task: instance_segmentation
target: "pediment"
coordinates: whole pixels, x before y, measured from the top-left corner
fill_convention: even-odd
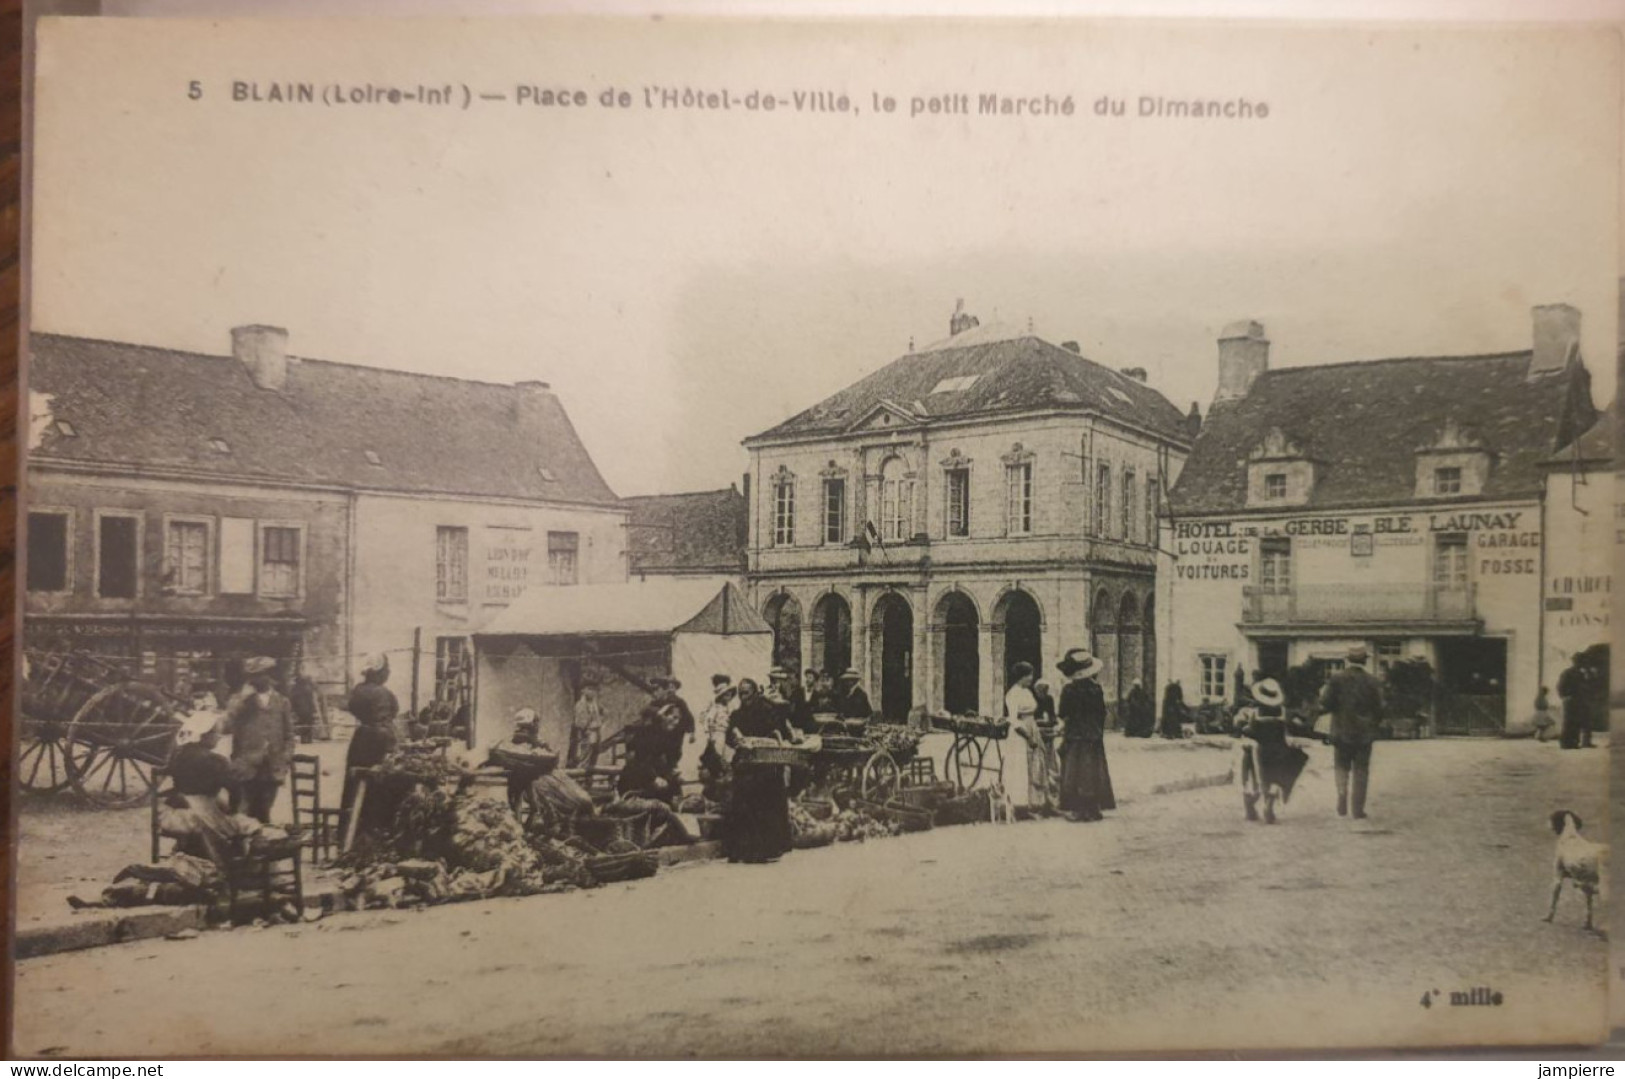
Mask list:
[[[848,431],[883,431],[906,427],[918,426],[923,418],[908,409],[892,401],[881,401],[848,426]]]

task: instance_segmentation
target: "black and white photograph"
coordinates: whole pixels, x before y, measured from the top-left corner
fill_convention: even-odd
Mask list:
[[[1621,313],[1621,38],[1607,26],[1431,26],[930,18],[50,19],[37,23],[28,265],[12,1009],[19,1057],[922,1057],[1289,1052],[1602,1044],[1610,1031],[1610,581],[1625,518],[1614,485]]]

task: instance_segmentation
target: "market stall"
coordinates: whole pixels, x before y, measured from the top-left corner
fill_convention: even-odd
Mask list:
[[[533,589],[474,634],[474,707],[470,742],[480,751],[507,736],[509,719],[516,709],[527,706],[539,712],[541,740],[561,749],[569,745],[569,730],[581,685],[589,679],[598,683],[607,737],[637,718],[647,699],[651,678],[670,675],[682,683],[681,693],[697,716],[709,701],[710,676],[717,673],[762,679],[772,666],[772,631],[735,585],[711,580],[656,579],[643,582]],[[695,776],[703,735],[685,752],[684,776]]]

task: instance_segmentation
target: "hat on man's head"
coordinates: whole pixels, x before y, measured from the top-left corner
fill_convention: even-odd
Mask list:
[[[861,676],[855,668],[849,668],[840,675],[839,681],[861,681]]]
[[[1253,683],[1250,689],[1251,694],[1258,703],[1273,707],[1279,707],[1285,703],[1284,694],[1278,682],[1270,678],[1266,678]]]
[[[257,656],[244,660],[243,671],[246,676],[251,677],[274,672],[276,668],[276,661],[269,657]]]
[[[1349,647],[1346,658],[1348,663],[1355,664],[1363,664],[1367,662],[1368,658],[1368,654],[1367,650],[1363,644],[1359,644]]]
[[[774,666],[768,673],[769,679],[791,678],[790,672],[785,668],[781,666]]]
[[[1086,678],[1094,677],[1104,669],[1104,663],[1085,648],[1073,648],[1068,650],[1057,665],[1057,669],[1070,678],[1079,675]]]
[[[370,673],[383,672],[389,670],[389,663],[387,654],[380,652],[368,656],[363,662],[361,669],[363,675]]]

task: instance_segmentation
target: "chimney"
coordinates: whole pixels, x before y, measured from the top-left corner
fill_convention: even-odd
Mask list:
[[[1566,370],[1571,362],[1579,361],[1580,351],[1581,312],[1575,307],[1566,304],[1539,305],[1532,309],[1533,353],[1528,373],[1530,378]]]
[[[1127,377],[1144,384],[1148,382],[1148,376],[1146,368],[1141,367],[1129,367],[1121,369],[1121,373]]]
[[[1076,354],[1081,355],[1081,349],[1079,343],[1074,340],[1063,341],[1061,347]]]
[[[231,332],[233,354],[247,369],[255,385],[260,389],[282,391],[286,386],[288,363],[287,349],[288,331],[283,328],[265,325],[247,325],[233,328]]]
[[[1202,419],[1198,402],[1193,401],[1185,422],[1188,433],[1194,439],[1199,433],[1202,423]]]
[[[956,300],[956,305],[950,320],[950,336],[955,336],[966,330],[972,329],[980,324],[978,318],[964,311],[964,303],[963,298]]]
[[[1218,341],[1219,357],[1219,379],[1214,404],[1245,398],[1256,379],[1268,369],[1269,342],[1265,337],[1263,324],[1252,320],[1243,320],[1226,325]]]

